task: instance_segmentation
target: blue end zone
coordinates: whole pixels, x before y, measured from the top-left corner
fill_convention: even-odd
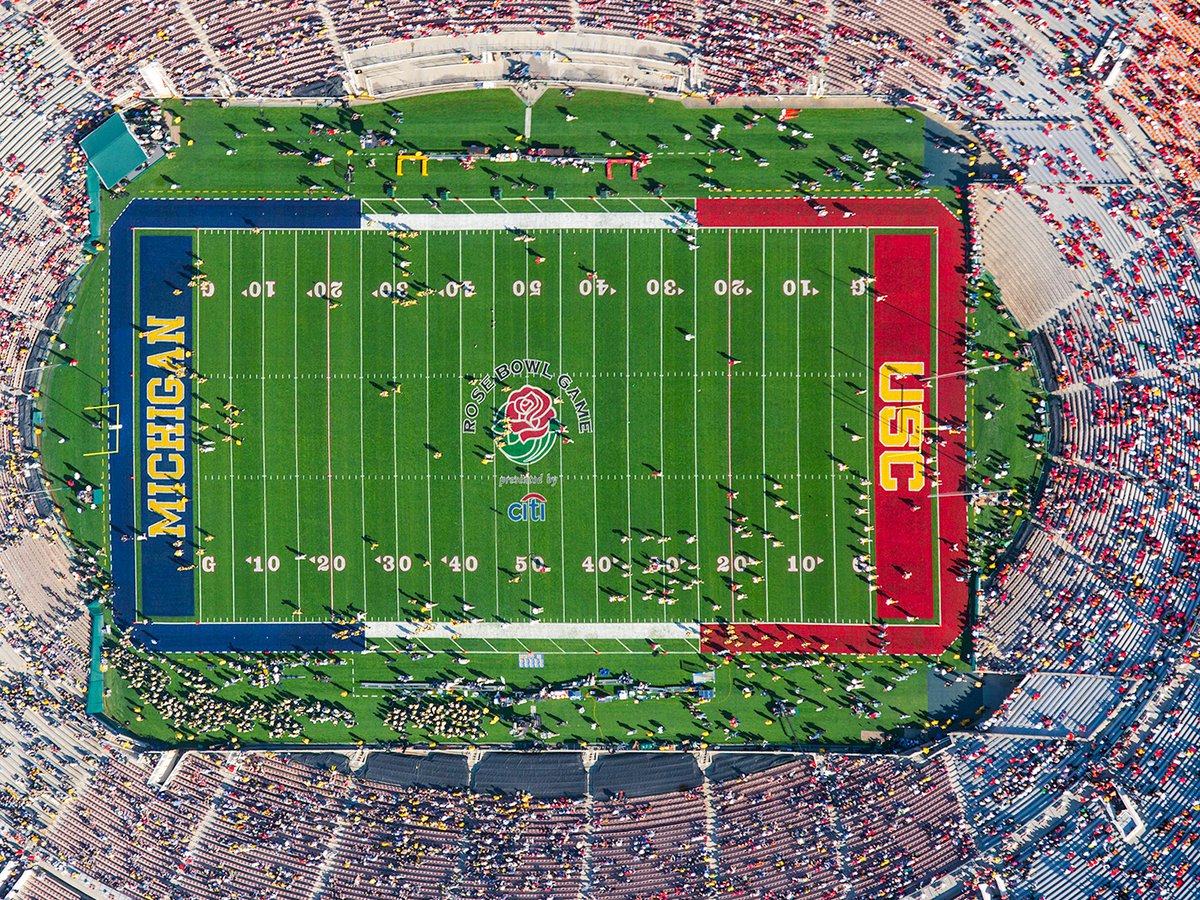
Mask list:
[[[139,414],[136,434],[124,436],[129,443],[137,443],[139,464],[135,480],[140,496],[139,527],[134,539],[140,550],[141,610],[146,617],[195,615],[194,541],[192,488],[191,387],[186,354],[191,347],[192,291],[190,287],[193,237],[147,233],[137,238],[138,290],[138,372],[132,383]]]
[[[150,476],[151,457],[171,450],[169,446],[150,447],[146,424],[169,421],[176,403],[173,384],[156,383],[156,400],[147,393],[150,378],[167,378],[170,372],[152,365],[151,355],[173,346],[169,339],[152,344],[136,338],[137,330],[146,330],[150,316],[183,317],[183,347],[189,344],[192,289],[187,286],[192,248],[192,237],[140,234],[135,272],[135,229],[358,228],[362,219],[359,201],[133,200],[110,229],[110,269],[109,400],[117,406],[122,430],[118,451],[109,457],[115,625],[125,631],[138,621],[135,549],[142,547],[141,573],[144,616],[194,616],[194,583],[190,485],[193,446],[189,430],[191,379],[182,377],[184,396],[177,404],[184,409],[184,461],[176,479],[176,464],[164,456],[156,461],[158,478]],[[216,625],[161,623],[133,629],[134,640],[164,651],[362,650],[363,641],[357,629],[332,623],[265,625],[246,624]],[[176,534],[148,535],[154,521],[162,522],[162,506],[152,508],[148,484],[182,484],[183,494],[159,493],[159,501],[187,497],[187,502],[171,510],[166,527],[182,525],[184,557],[174,557]],[[139,290],[139,318],[134,317],[135,273]],[[133,363],[135,351],[140,361],[136,384]],[[170,433],[157,432],[157,441],[170,441]],[[160,411],[148,418],[151,407]]]

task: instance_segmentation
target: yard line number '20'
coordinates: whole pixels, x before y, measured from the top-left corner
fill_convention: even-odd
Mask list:
[[[343,283],[339,281],[316,281],[307,295],[311,297],[338,299],[343,296]]]
[[[740,554],[731,558],[724,555],[717,557],[717,571],[721,573],[727,573],[731,571],[738,572],[744,572],[751,564],[751,558]]]
[[[752,289],[745,284],[744,280],[740,279],[734,279],[727,281],[724,279],[719,279],[714,282],[714,292],[719,296],[745,296],[753,293]]]

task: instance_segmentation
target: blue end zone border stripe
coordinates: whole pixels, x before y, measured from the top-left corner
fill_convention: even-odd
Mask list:
[[[361,206],[358,200],[133,200],[109,230],[109,282],[109,402],[116,404],[123,428],[144,430],[144,419],[134,415],[134,298],[135,229],[301,229],[355,229],[361,225]],[[132,433],[119,443],[120,450],[108,458],[110,469],[114,622],[120,630],[128,630],[136,643],[162,651],[218,652],[230,650],[259,651],[272,650],[353,651],[365,648],[360,627],[329,623],[269,625],[242,624],[138,623],[135,559],[137,515],[135,464],[145,466],[143,440],[134,441]],[[178,561],[172,555],[169,574],[172,582],[179,576]],[[150,578],[143,586],[148,598],[153,590]]]
[[[365,649],[365,642],[361,635],[361,624],[349,625],[330,622],[316,623],[238,623],[216,624],[164,623],[142,623],[135,625],[127,632],[135,644],[156,652],[281,652],[326,651],[353,652]]]
[[[193,242],[191,235],[169,235],[149,233],[136,236],[138,281],[137,324],[139,332],[137,377],[132,380],[139,407],[137,437],[140,465],[134,483],[140,486],[139,528],[135,539],[140,551],[141,612],[145,616],[195,616],[194,534],[192,489],[193,449],[191,422],[192,381],[187,353],[192,348],[192,291],[188,283],[191,277]]]

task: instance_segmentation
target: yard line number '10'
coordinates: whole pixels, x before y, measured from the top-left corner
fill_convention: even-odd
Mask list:
[[[272,280],[266,280],[264,281],[253,281],[249,283],[248,287],[241,292],[242,297],[260,298],[264,296],[269,298],[275,296],[276,292],[276,282]]]
[[[248,556],[245,561],[255,573],[274,573],[279,571],[281,567],[281,560],[277,555],[264,556]],[[324,555],[306,558],[313,563],[319,572],[327,572],[331,570],[338,572],[344,571],[346,567],[346,560],[344,556],[336,555],[332,557]]]

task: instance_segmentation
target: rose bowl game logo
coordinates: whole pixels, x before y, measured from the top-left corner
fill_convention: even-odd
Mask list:
[[[553,448],[558,432],[550,427],[554,418],[553,398],[545,390],[527,383],[509,394],[501,415],[505,440],[500,445],[501,452],[514,463],[521,466],[529,466],[543,458]]]

